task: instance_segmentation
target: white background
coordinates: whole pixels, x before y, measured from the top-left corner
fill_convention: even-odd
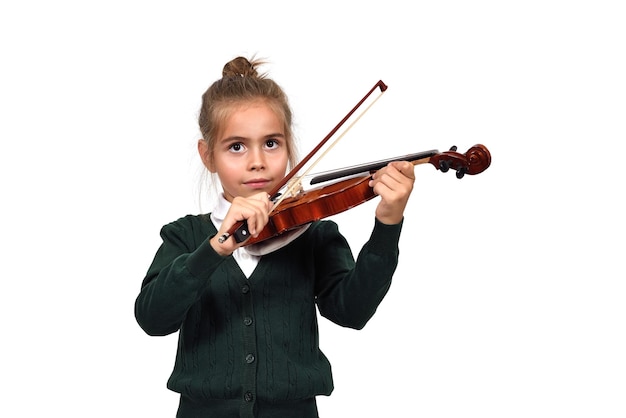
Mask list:
[[[429,166],[416,166],[416,186],[407,211],[401,243],[401,260],[391,290],[372,321],[359,333],[320,320],[322,348],[333,364],[336,392],[319,400],[320,416],[499,417],[626,417],[626,276],[623,268],[626,75],[624,14],[618,1],[319,1],[308,3],[244,0],[236,2],[164,1],[7,1],[0,6],[0,71],[1,297],[0,415],[7,417],[61,416],[82,417],[174,417],[178,397],[164,387],[174,362],[177,335],[159,338],[146,336],[135,322],[132,305],[159,242],[159,227],[183,215],[209,209],[199,195],[200,163],[194,147],[199,134],[195,122],[203,90],[221,75],[222,66],[234,56],[255,54],[270,61],[265,70],[284,87],[291,99],[302,155],[309,151],[380,78],[390,87],[325,162],[331,168],[457,144],[461,152],[480,142],[492,151],[493,165],[483,174],[458,180]],[[374,202],[335,218],[357,252],[372,229]]]

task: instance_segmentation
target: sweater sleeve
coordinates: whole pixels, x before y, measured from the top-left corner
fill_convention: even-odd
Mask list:
[[[389,289],[393,275],[397,266],[399,253],[398,245],[402,224],[392,225],[385,225],[376,220],[370,238],[360,251],[355,263],[349,248],[343,237],[338,232],[331,238],[334,242],[326,242],[318,268],[322,273],[323,279],[319,280],[317,291],[317,303],[321,315],[342,326],[358,329],[362,329],[374,314]]]
[[[142,283],[141,291],[135,302],[135,316],[138,323],[148,335],[166,335],[177,331],[180,327],[188,310],[200,297],[204,288],[208,285],[210,275],[226,259],[214,251],[209,242],[209,236],[201,241],[199,245],[195,244],[193,233],[181,222],[175,222],[164,226],[161,230],[162,243]]]

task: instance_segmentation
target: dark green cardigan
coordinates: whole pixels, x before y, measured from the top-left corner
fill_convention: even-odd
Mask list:
[[[200,409],[220,411],[221,416],[239,415],[252,417],[260,404],[281,405],[298,405],[295,401],[310,400],[317,395],[329,395],[333,389],[330,363],[319,348],[316,303],[321,315],[342,326],[361,330],[373,315],[389,288],[398,261],[398,242],[402,225],[385,225],[376,221],[370,238],[361,251],[356,262],[347,242],[333,221],[316,221],[304,234],[285,247],[263,257],[248,280],[232,256],[222,257],[213,250],[207,240],[217,232],[208,215],[189,215],[163,227],[160,233],[163,241],[145,278],[135,305],[136,320],[148,335],[167,335],[180,330],[177,356],[173,372],[168,382],[168,388],[181,394],[181,417],[184,402],[193,403]]]

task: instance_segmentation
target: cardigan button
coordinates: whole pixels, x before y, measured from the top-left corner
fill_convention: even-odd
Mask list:
[[[253,321],[254,320],[250,317],[245,317],[243,321],[244,325],[248,326],[252,325]]]
[[[249,285],[245,284],[247,285],[242,286],[241,290],[243,294],[245,294],[249,293],[250,289]]]
[[[253,394],[250,392],[246,392],[244,395],[244,400],[247,402],[252,402],[254,398]]]
[[[250,364],[254,362],[255,360],[255,356],[252,354],[248,354],[245,358],[246,363]]]

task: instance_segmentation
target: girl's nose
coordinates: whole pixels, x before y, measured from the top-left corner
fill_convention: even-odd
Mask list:
[[[265,167],[265,161],[264,154],[262,150],[255,149],[250,152],[249,166],[250,170],[257,170],[264,169]]]

